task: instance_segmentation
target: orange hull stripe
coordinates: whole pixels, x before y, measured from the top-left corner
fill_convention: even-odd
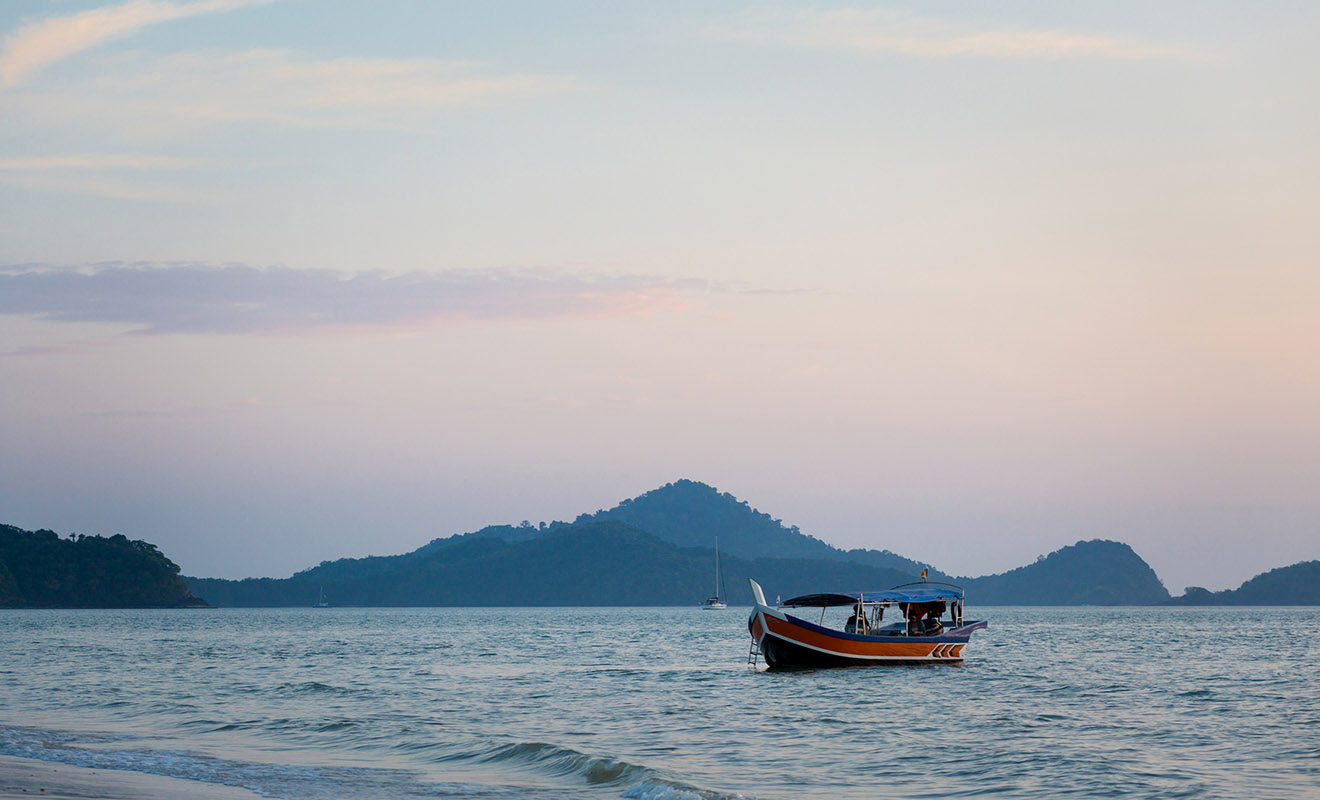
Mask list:
[[[761,621],[762,615],[758,613],[752,625],[751,632],[753,640],[759,644],[764,630]]]
[[[848,656],[867,657],[924,658],[930,657],[936,645],[929,643],[881,642],[871,642],[848,640],[826,636],[765,614],[764,618],[769,631],[789,640],[830,652]]]

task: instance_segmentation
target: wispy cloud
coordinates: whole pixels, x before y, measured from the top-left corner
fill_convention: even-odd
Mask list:
[[[35,170],[22,170],[10,171],[0,170],[0,183],[37,191],[89,196],[117,200],[147,201],[198,204],[219,204],[232,202],[237,198],[234,193],[216,189],[201,190],[154,181],[145,181],[131,176],[107,175],[99,171]]]
[[[254,50],[242,52],[122,53],[100,59],[95,75],[67,80],[19,95],[10,101],[31,119],[68,124],[89,120],[135,137],[166,136],[216,124],[254,122],[323,128],[408,129],[423,126],[438,110],[495,97],[559,92],[574,85],[573,81],[555,76],[490,74],[477,64],[430,59],[316,58],[292,51]]]
[[[706,34],[714,38],[779,46],[892,53],[925,58],[1069,59],[1083,58],[1128,60],[1201,58],[1202,54],[1187,45],[1084,32],[1057,30],[1037,30],[923,18],[910,13],[881,10],[844,9],[827,11],[815,10],[752,11],[719,19],[706,27]]]
[[[199,417],[206,417],[236,413],[269,406],[258,397],[250,397],[239,401],[203,406],[188,406],[167,410],[113,410],[89,412],[82,415],[91,418],[118,419],[165,419]]]
[[[19,265],[0,268],[0,314],[34,315],[50,321],[119,323],[135,326],[136,333],[270,333],[328,327],[405,325],[436,321],[604,317],[684,308],[690,296],[707,290],[706,281],[644,276],[594,274],[551,269],[454,270],[435,272],[349,274],[328,270],[303,270],[280,267],[259,268],[242,265],[112,263],[81,269],[40,265]]]
[[[0,170],[26,171],[45,170],[134,170],[179,169],[195,166],[197,161],[177,157],[123,154],[82,154],[0,159]]]
[[[129,154],[77,154],[0,159],[0,183],[43,191],[78,194],[122,200],[153,200],[175,202],[216,202],[226,199],[223,193],[213,191],[205,193],[142,179],[140,173],[167,170],[179,170],[202,166],[201,161],[176,157]]]
[[[123,4],[93,9],[73,15],[42,20],[28,24],[6,37],[0,57],[0,87],[6,88],[14,86],[38,71],[58,61],[111,40],[127,36],[144,27],[173,20],[227,11],[269,0],[201,0],[185,3],[163,2],[152,0],[132,0]]]

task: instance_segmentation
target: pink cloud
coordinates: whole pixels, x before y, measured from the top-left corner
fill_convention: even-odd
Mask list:
[[[84,269],[21,264],[0,269],[0,314],[30,314],[49,321],[118,323],[135,326],[135,333],[272,333],[318,328],[408,325],[436,321],[612,317],[663,310],[680,311],[692,304],[688,296],[708,290],[706,281],[635,275],[612,275],[541,268],[517,268],[388,274],[381,272],[351,274],[330,270],[200,264],[110,264]]]

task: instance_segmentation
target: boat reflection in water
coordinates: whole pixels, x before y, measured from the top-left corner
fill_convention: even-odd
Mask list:
[[[748,624],[752,640],[748,663],[755,664],[759,655],[771,669],[842,667],[890,664],[961,663],[972,632],[987,627],[987,621],[963,619],[964,592],[959,586],[923,581],[880,591],[809,594],[788,599],[774,607],[767,604],[761,585],[749,579],[755,603]],[[833,607],[851,607],[852,613],[842,630],[825,627],[825,612]],[[819,624],[783,612],[782,608],[821,608]],[[894,606],[898,613],[887,624],[884,611]]]

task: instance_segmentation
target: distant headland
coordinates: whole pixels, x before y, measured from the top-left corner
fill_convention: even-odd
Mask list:
[[[1188,587],[1182,596],[1170,599],[1169,603],[1176,605],[1320,605],[1320,561],[1307,561],[1272,570],[1256,576],[1245,582],[1238,589],[1211,592],[1201,587]]]
[[[64,539],[51,530],[26,531],[9,525],[0,525],[0,608],[164,608],[205,607],[210,605],[194,595],[179,574],[179,567],[163,555],[154,545],[117,534],[109,537],[72,535]]]
[[[690,605],[709,595],[713,582],[713,542],[718,535],[728,603],[750,604],[747,576],[786,596],[828,587],[883,588],[917,580],[925,568],[929,578],[964,585],[971,601],[986,605],[1320,604],[1320,562],[1306,562],[1258,576],[1231,593],[1189,589],[1185,596],[1173,599],[1150,566],[1125,543],[1105,540],[1081,541],[1002,574],[959,578],[888,550],[838,549],[703,483],[680,479],[605,510],[580,515],[572,522],[490,526],[474,532],[438,538],[409,553],[323,562],[286,578],[222,579],[178,576],[178,568],[151,545],[117,536],[61,539],[51,531],[28,532],[0,525],[0,607],[104,607],[108,606],[163,607],[204,604],[197,595],[219,606],[250,607],[311,606],[321,601],[342,606]],[[133,574],[133,590],[108,578]]]

